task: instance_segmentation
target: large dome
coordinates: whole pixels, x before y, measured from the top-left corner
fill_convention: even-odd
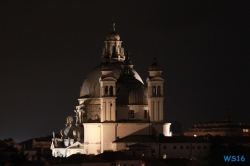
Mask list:
[[[100,97],[100,86],[99,79],[101,76],[102,64],[101,64],[96,67],[87,75],[85,80],[84,81],[80,91],[80,97]],[[117,62],[113,63],[110,63],[110,68],[111,66],[113,73],[113,75],[117,80],[120,76],[120,72],[121,74],[122,69],[121,65],[124,64],[121,62]],[[137,72],[133,69],[134,77],[143,84],[143,82],[141,78]]]

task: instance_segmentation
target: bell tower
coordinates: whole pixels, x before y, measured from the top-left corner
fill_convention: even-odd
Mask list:
[[[112,70],[109,62],[107,62],[102,64],[102,75],[99,80],[100,86],[100,93],[101,107],[100,120],[101,122],[108,121],[116,121],[116,81],[117,81],[113,76],[113,72]]]
[[[146,80],[148,87],[147,97],[148,101],[149,118],[151,122],[163,121],[164,117],[163,112],[163,98],[164,100],[163,93],[163,84],[164,80],[161,76],[161,72],[162,72],[156,59],[155,57],[152,64],[149,68],[149,75],[147,79]]]

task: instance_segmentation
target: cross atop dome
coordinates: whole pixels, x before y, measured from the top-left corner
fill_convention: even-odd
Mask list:
[[[154,57],[153,62],[149,68],[150,71],[161,71],[161,69],[158,63],[156,57],[155,59]]]
[[[112,21],[111,26],[111,31],[115,31],[115,22]]]
[[[115,32],[115,23],[112,18],[112,21],[110,25],[111,25],[111,32],[107,35],[106,40],[107,41],[119,41],[120,40],[120,36]]]

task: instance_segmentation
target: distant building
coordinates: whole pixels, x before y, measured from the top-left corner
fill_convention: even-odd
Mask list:
[[[158,144],[154,145],[151,145],[152,149],[155,149],[156,157],[159,158],[165,159],[172,158],[182,158],[191,159],[193,158],[201,160],[205,157],[207,157],[211,144],[210,140],[203,137],[187,137],[183,136],[175,137],[165,137],[161,134],[158,138]]]
[[[49,136],[42,136],[44,137],[30,139],[19,143],[21,147],[22,151],[24,154],[28,154],[28,160],[36,160],[42,155],[47,156],[51,156],[51,149],[50,151],[52,137],[51,135]]]
[[[226,118],[225,117],[224,121],[213,121],[209,122],[197,123],[195,124],[184,133],[185,136],[203,136],[208,135],[217,136],[215,135],[222,136],[250,136],[250,123],[244,123],[234,122],[230,120],[228,111],[227,109]]]
[[[212,160],[209,157],[215,153],[217,149],[220,149],[218,154],[216,154],[218,158],[220,158],[227,154],[243,154],[247,156],[249,155],[250,143],[250,137],[241,137],[243,136],[237,137],[238,136],[232,137],[209,136],[189,137],[184,136],[172,137],[166,137],[163,135],[159,135],[157,138],[157,144],[150,144],[152,150],[155,150],[155,157],[160,159],[183,158],[195,161],[196,165],[208,165],[209,160]],[[238,148],[233,147],[239,147]]]

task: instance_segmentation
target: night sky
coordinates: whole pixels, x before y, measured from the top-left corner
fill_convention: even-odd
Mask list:
[[[66,116],[74,114],[73,110],[78,103],[80,88],[87,74],[101,62],[101,56],[105,38],[110,31],[110,24],[113,16],[116,26],[116,31],[120,35],[125,50],[130,52],[130,58],[134,64],[134,69],[138,72],[145,83],[149,66],[155,56],[162,68],[162,76],[165,80],[164,85],[164,113],[166,122],[181,121],[184,131],[194,123],[205,121],[219,121],[224,119],[227,106],[228,107],[233,121],[250,122],[250,60],[249,56],[250,50],[249,33],[250,7],[248,1],[174,1],[170,0],[156,1],[90,1],[0,1],[0,8],[0,139],[9,138],[19,141],[50,134],[54,131],[58,133],[65,123]]]

